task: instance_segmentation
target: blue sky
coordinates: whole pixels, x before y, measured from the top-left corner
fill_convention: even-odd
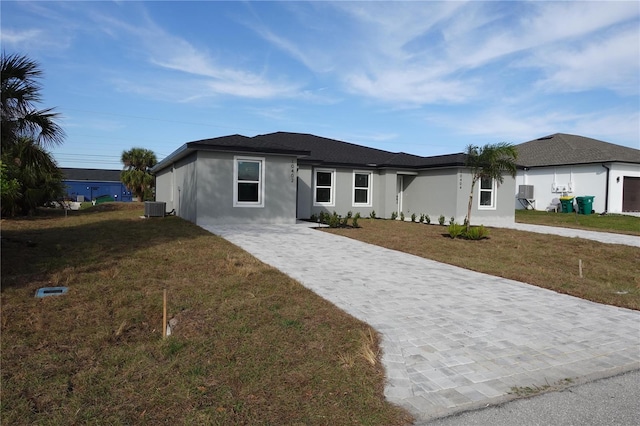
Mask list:
[[[237,133],[250,136],[278,131],[309,133],[387,150],[427,156],[462,152],[468,144],[503,142],[519,143],[557,132],[577,134],[640,149],[640,2],[280,2],[29,2],[1,1],[1,43],[7,53],[22,53],[39,62],[45,72],[42,107],[55,107],[63,116],[61,124],[68,135],[63,146],[51,150],[61,167],[120,168],[121,151],[140,146],[154,151],[160,160],[186,142]]]

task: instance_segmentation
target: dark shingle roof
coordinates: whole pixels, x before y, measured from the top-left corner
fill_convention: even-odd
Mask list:
[[[401,152],[396,153],[355,144],[308,134],[280,132],[257,136],[253,138],[287,146],[293,149],[302,149],[310,152],[309,156],[301,158],[298,162],[305,163],[353,166],[418,168],[459,165],[463,165],[466,157],[462,154],[456,154],[432,157],[423,157]]]
[[[517,145],[518,155],[517,164],[526,167],[534,167],[612,162],[640,163],[640,150],[613,144],[595,139],[569,134],[558,133]]]
[[[196,141],[187,143],[164,159],[152,169],[154,173],[194,151],[199,150],[211,150],[237,152],[278,153],[298,156],[300,164],[309,164],[333,166],[364,167],[374,167],[381,168],[388,167],[417,169],[435,167],[461,166],[465,164],[466,155],[462,153],[429,157],[423,157],[400,152],[391,152],[309,134],[282,132],[278,132],[252,137],[233,135]]]
[[[64,180],[89,181],[119,182],[120,182],[120,176],[121,170],[90,169],[76,168],[60,168],[64,175]]]
[[[310,153],[300,148],[293,148],[284,144],[277,143],[277,141],[265,140],[256,137],[252,138],[236,134],[228,136],[201,140],[187,143],[187,148],[194,149],[204,149],[230,151],[236,152],[240,151],[245,152],[255,152],[278,153],[302,156],[306,156]]]

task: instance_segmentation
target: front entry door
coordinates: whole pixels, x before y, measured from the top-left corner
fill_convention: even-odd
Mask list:
[[[398,175],[397,178],[397,198],[396,196],[397,204],[397,209],[398,217],[402,211],[403,207],[403,200],[404,184],[404,180],[402,175]]]

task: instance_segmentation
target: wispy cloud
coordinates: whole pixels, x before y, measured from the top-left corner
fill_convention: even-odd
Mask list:
[[[39,29],[34,28],[30,29],[23,29],[17,30],[3,23],[3,28],[0,34],[0,41],[5,49],[8,48],[15,51],[42,52],[43,51],[51,52],[53,50],[65,49],[70,46],[71,40],[68,34],[56,34]]]
[[[566,46],[555,49],[545,49],[535,53],[529,61],[529,66],[539,66],[547,76],[538,82],[537,86],[548,91],[582,91],[594,88],[604,88],[614,91],[623,96],[632,95],[637,95],[640,90],[640,41],[637,28],[605,35],[589,44],[574,47]]]
[[[330,5],[342,15],[338,20],[348,16],[348,29],[339,29],[343,43],[330,45],[335,64],[328,64],[318,44],[325,44],[322,29],[310,28],[315,37],[288,37],[285,31],[260,24],[258,32],[265,40],[303,64],[312,72],[331,72],[343,83],[347,92],[400,106],[474,102],[493,97],[500,91],[499,80],[484,76],[480,78],[478,72],[489,66],[504,68],[526,66],[535,72],[529,81],[520,82],[536,90],[542,85],[556,91],[575,91],[602,88],[622,93],[637,85],[639,60],[629,60],[638,56],[637,21],[640,12],[634,2],[612,4],[599,2],[516,3],[507,8],[493,2],[393,3],[336,2]],[[611,26],[631,21],[633,28],[617,33],[609,31]],[[316,20],[330,26],[325,20],[336,19],[315,9]]]
[[[284,78],[273,80],[262,74],[249,70],[222,64],[221,58],[215,58],[206,48],[194,45],[183,38],[172,34],[160,27],[147,16],[136,24],[106,15],[94,15],[95,19],[100,22],[102,30],[114,37],[126,37],[129,48],[146,58],[147,62],[157,68],[182,73],[184,79],[190,79],[188,84],[183,81],[180,88],[180,98],[184,101],[213,96],[228,96],[261,99],[287,97],[294,97],[301,94],[301,84]],[[146,83],[140,89],[140,93],[151,94],[153,86],[157,86],[158,96],[166,96],[168,88],[174,87],[159,84],[153,85]],[[124,84],[124,80],[120,79],[120,85]]]

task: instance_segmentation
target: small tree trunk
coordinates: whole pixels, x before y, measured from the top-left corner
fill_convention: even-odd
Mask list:
[[[476,183],[476,179],[474,176],[472,179],[472,183],[469,198],[467,214],[466,221],[466,231],[469,232],[470,226],[470,222],[472,206],[474,189]]]

